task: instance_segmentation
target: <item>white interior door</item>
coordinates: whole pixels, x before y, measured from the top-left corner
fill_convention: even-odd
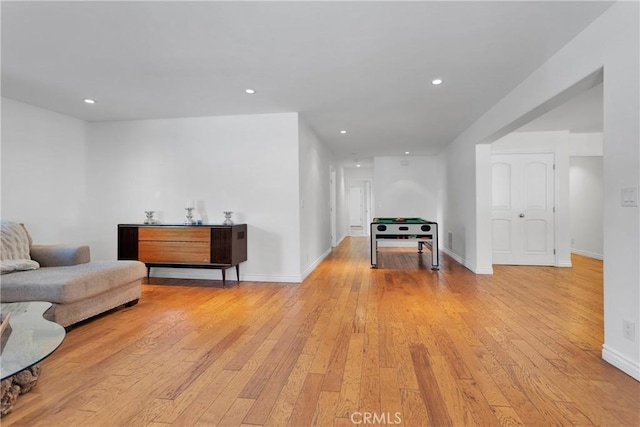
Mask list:
[[[539,154],[508,154],[492,155],[492,178],[493,188],[492,213],[493,264],[534,265],[555,265],[554,180],[554,156],[549,152]]]

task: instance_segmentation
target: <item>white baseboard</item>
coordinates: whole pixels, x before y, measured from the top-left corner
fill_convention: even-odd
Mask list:
[[[333,248],[329,248],[328,250],[323,253],[320,257],[305,270],[302,275],[302,280],[306,279],[307,276],[313,272],[326,257],[331,253],[332,249]]]
[[[440,250],[445,253],[450,257],[454,259],[457,262],[465,266],[466,268],[465,261],[462,257],[446,248],[441,248]]]
[[[559,260],[556,266],[557,267],[565,268],[569,268],[572,267],[572,264],[570,260]]]
[[[492,275],[493,271],[492,267],[484,268],[479,268],[474,265],[463,258],[459,255],[453,252],[446,248],[441,248],[441,251],[445,253],[452,258],[457,262],[464,266],[468,269],[476,274],[485,274]]]
[[[481,275],[492,275],[494,274],[493,269],[492,267],[481,268],[475,267],[475,268],[471,270],[476,274]]]
[[[575,254],[595,259],[602,260],[603,260],[603,255],[574,248],[571,248],[571,252]]]
[[[303,278],[300,276],[286,276],[264,275],[245,275],[241,274],[241,281],[254,282],[272,282],[285,283],[298,284],[302,282]]]
[[[603,344],[602,351],[602,357],[605,361],[624,372],[630,376],[640,382],[640,364],[627,358],[623,355]]]

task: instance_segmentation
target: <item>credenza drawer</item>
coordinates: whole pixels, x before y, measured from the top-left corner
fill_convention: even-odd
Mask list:
[[[186,227],[176,228],[164,228],[156,227],[150,228],[140,227],[138,231],[139,235],[138,236],[139,241],[188,242],[203,242],[208,244],[210,241],[210,229],[206,228],[190,228]]]
[[[143,262],[156,262],[160,263],[164,262],[183,263],[211,263],[209,242],[192,242],[152,241],[141,241],[138,242],[139,260]]]

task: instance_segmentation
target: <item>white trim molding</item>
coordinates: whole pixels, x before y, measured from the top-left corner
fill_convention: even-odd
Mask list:
[[[640,381],[640,364],[627,358],[623,355],[615,350],[614,350],[606,345],[603,345],[602,350],[602,357],[605,361],[624,372],[638,381]]]
[[[330,248],[326,251],[313,263],[303,272],[301,282],[318,267],[323,260],[332,252],[332,248]]]
[[[604,259],[602,254],[599,254],[574,248],[571,248],[571,252],[577,255],[595,259],[602,260]]]
[[[440,250],[445,253],[450,257],[460,264],[464,266],[471,271],[476,274],[482,274],[491,275],[494,273],[492,267],[486,268],[478,268],[473,264],[469,262],[463,258],[459,255],[453,252],[448,249],[443,247]]]

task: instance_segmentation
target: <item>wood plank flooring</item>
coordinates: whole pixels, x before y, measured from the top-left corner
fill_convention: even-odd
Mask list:
[[[224,289],[219,281],[174,280],[153,278],[144,287],[140,303],[88,321],[71,330],[59,350],[43,362],[43,375],[34,390],[20,397],[13,412],[2,419],[3,426],[314,426],[395,425],[413,426],[528,425],[640,426],[640,383],[600,359],[603,330],[602,262],[575,256],[573,268],[496,266],[493,276],[476,276],[447,256],[442,256],[442,271],[430,271],[428,253],[421,256],[410,248],[380,249],[378,269],[370,269],[367,237],[352,237],[345,240],[302,284],[244,282]]]

